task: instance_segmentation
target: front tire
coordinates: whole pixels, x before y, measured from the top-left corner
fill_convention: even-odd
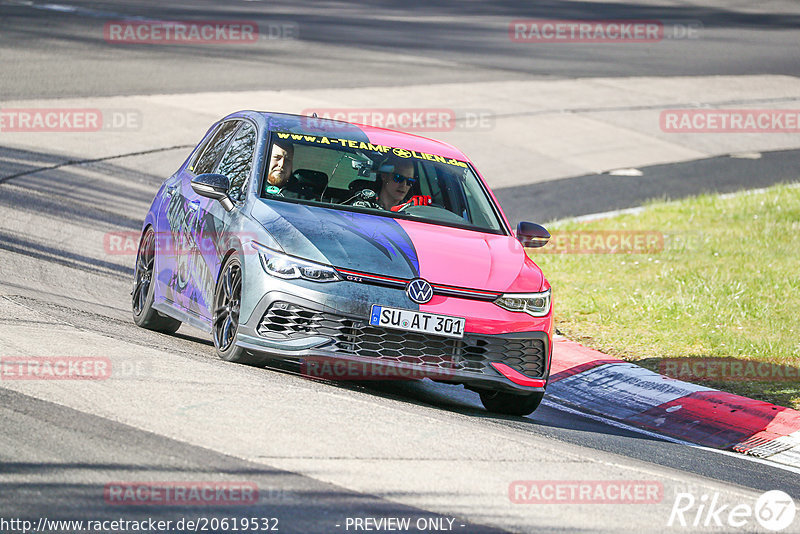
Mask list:
[[[212,332],[214,344],[217,354],[222,360],[250,365],[263,365],[265,358],[254,355],[235,344],[239,323],[239,314],[241,302],[242,282],[242,270],[240,261],[233,255],[225,264],[217,284],[214,301],[214,311],[212,317]]]
[[[508,415],[523,416],[533,413],[539,406],[544,396],[544,392],[538,392],[526,394],[517,394],[498,391],[482,391],[480,394],[481,401],[487,411]]]
[[[179,329],[181,322],[158,312],[152,306],[154,298],[154,283],[153,285],[155,254],[155,233],[150,226],[142,236],[137,254],[134,276],[134,287],[132,293],[132,313],[135,324],[140,327],[168,334],[172,334]]]

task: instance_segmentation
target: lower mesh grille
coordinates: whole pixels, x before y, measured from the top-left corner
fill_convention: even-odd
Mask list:
[[[545,348],[542,339],[519,338],[466,334],[461,340],[433,335],[378,328],[357,320],[338,315],[315,311],[284,302],[275,302],[268,309],[257,328],[259,335],[270,338],[289,338],[301,335],[321,335],[334,339],[333,351],[390,362],[399,362],[436,367],[442,369],[496,376],[496,372],[489,366],[489,362],[501,362],[532,378],[543,377],[545,370]]]

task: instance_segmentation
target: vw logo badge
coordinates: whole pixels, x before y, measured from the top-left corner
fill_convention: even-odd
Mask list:
[[[429,283],[423,279],[419,278],[410,281],[406,289],[406,293],[413,302],[420,304],[424,304],[430,301],[433,296],[433,289]]]

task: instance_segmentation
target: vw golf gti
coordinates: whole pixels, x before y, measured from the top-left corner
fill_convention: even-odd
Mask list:
[[[244,111],[229,115],[212,126],[176,173],[162,184],[145,218],[137,255],[132,296],[133,317],[137,325],[170,334],[184,322],[208,332],[221,359],[260,366],[278,358],[300,363],[306,369],[320,369],[320,362],[346,363],[345,369],[377,369],[371,379],[402,375],[462,385],[479,393],[484,407],[498,413],[525,415],[537,409],[546,388],[552,353],[553,317],[550,286],[537,265],[527,256],[524,247],[544,246],[550,237],[544,227],[523,221],[513,230],[477,169],[463,153],[448,144],[401,132],[305,116]]]

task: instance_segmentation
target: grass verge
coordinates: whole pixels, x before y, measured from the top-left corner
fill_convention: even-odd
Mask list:
[[[587,346],[662,372],[678,358],[681,379],[800,410],[800,186],[778,185],[765,190],[731,195],[704,195],[679,201],[650,203],[639,212],[590,222],[558,221],[547,226],[554,238],[544,249],[528,249],[529,256],[541,267],[552,285],[556,326],[564,335]]]

